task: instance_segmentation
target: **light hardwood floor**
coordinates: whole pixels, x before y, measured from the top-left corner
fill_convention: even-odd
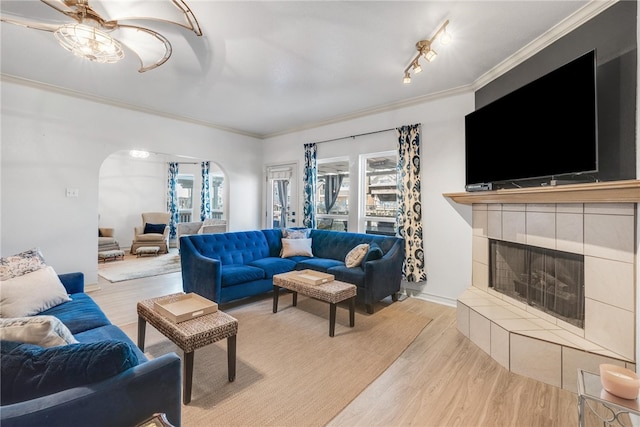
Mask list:
[[[576,394],[514,374],[505,369],[459,332],[456,327],[456,310],[452,308],[425,301],[421,309],[433,320],[399,358],[377,379],[327,425],[334,426],[557,426],[576,426],[578,422]],[[121,325],[137,321],[136,304],[139,300],[182,291],[180,272],[116,283],[99,280],[100,289],[90,293],[114,324]],[[587,425],[599,425],[592,418]],[[358,315],[367,315],[358,309]]]

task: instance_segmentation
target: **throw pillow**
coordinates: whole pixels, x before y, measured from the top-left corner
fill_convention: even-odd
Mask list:
[[[42,315],[38,316],[0,319],[0,340],[13,341],[38,345],[44,347],[52,347],[62,345],[70,344],[79,342],[73,336],[67,327],[55,316]]]
[[[369,249],[369,244],[359,244],[350,251],[347,254],[345,258],[345,263],[346,267],[350,268],[359,266],[362,262],[367,254]]]
[[[145,226],[144,230],[144,234],[149,234],[153,233],[158,234],[163,234],[166,226],[165,224],[156,224],[146,223]]]
[[[369,247],[369,249],[363,261],[362,260],[362,265],[364,265],[364,263],[382,258],[384,254],[382,250],[378,244],[376,243],[371,243]]]
[[[38,248],[32,248],[32,249],[13,255],[6,257],[0,258],[0,280],[4,281],[12,278],[21,276],[28,273],[38,270],[46,266],[44,259]]]
[[[90,343],[81,343],[49,348],[44,348],[31,344],[22,344],[10,341],[0,341],[0,355],[2,362],[0,367],[2,380],[0,384],[0,403],[4,405],[39,397],[67,389],[86,385],[107,379],[139,364],[135,351],[129,343],[115,340],[106,340]]]
[[[24,275],[0,282],[0,318],[15,317],[22,317],[35,315],[43,311],[67,301],[71,300],[64,286],[51,266],[48,266],[39,270]]]
[[[282,252],[281,257],[284,258],[295,256],[306,256],[311,257],[313,256],[311,247],[312,243],[312,239],[282,239]]]
[[[309,238],[310,234],[310,229],[302,228],[300,229],[283,229],[282,232],[283,238],[288,239],[305,239]]]

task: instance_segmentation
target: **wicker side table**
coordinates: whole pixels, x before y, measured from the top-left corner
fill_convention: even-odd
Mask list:
[[[153,308],[156,301],[171,302],[184,294],[179,293],[141,301],[137,303],[138,321],[138,347],[144,352],[145,331],[147,322],[184,351],[183,380],[183,403],[188,404],[191,400],[192,379],[193,375],[194,350],[227,338],[228,377],[230,382],[235,381],[236,365],[236,338],[238,327],[238,321],[233,317],[219,310],[217,312],[182,322],[176,323],[165,317]]]
[[[356,286],[351,284],[335,280],[325,283],[317,285],[311,285],[296,279],[297,272],[293,272],[277,274],[273,276],[273,284],[274,288],[273,299],[273,313],[277,313],[279,294],[279,289],[284,288],[293,292],[293,306],[297,306],[297,294],[299,293],[323,301],[328,302],[330,306],[329,331],[329,336],[333,338],[335,333],[336,313],[337,303],[348,300],[349,307],[350,327],[354,327],[355,323],[355,300],[357,292]]]

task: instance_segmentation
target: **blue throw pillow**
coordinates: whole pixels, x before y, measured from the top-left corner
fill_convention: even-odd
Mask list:
[[[369,249],[361,264],[361,267],[364,268],[364,264],[369,261],[377,260],[382,258],[384,254],[382,250],[378,244],[374,242],[373,242],[369,244]]]
[[[144,234],[156,233],[157,234],[163,234],[166,226],[165,224],[156,224],[146,223],[145,226],[144,230]]]
[[[46,348],[31,344],[26,344],[2,340],[0,344],[0,404],[4,405],[32,399],[67,389],[85,385],[104,380],[139,364],[135,351],[129,343],[123,341],[109,340],[90,343],[82,343]]]

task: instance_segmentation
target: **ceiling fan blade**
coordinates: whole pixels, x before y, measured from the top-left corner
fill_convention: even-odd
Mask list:
[[[154,21],[172,24],[180,26],[194,32],[196,35],[201,36],[202,32],[198,22],[195,16],[187,4],[182,0],[171,0],[171,2],[166,1],[154,3],[153,12],[155,16],[143,16],[144,12],[141,13],[141,16],[119,16],[117,8],[119,3],[109,3],[104,6],[109,8],[108,14],[111,18],[110,23],[116,21],[120,23],[124,21]],[[131,7],[127,8],[130,14]]]
[[[40,0],[45,4],[56,10],[61,13],[77,21],[81,22],[80,13],[81,15],[81,10],[77,8],[78,3],[82,3],[82,0]]]
[[[145,72],[155,68],[165,63],[170,57],[172,53],[172,47],[167,38],[152,30],[142,27],[131,25],[119,24],[117,32],[119,42],[124,45],[138,57],[140,64],[139,73]]]
[[[39,22],[18,20],[8,18],[4,17],[0,17],[0,21],[20,26],[28,28],[33,29],[44,31],[53,32],[59,27],[59,25],[49,24]]]

